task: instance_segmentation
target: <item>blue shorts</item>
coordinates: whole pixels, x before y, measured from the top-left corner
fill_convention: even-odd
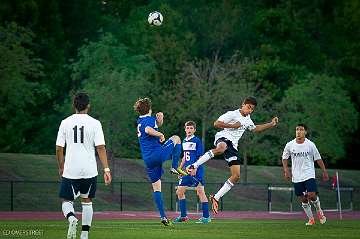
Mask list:
[[[97,185],[97,176],[96,176],[92,178],[80,179],[70,179],[62,177],[62,179],[60,187],[59,197],[62,198],[66,200],[73,201],[79,196],[82,198],[94,198],[95,196],[96,189]]]
[[[162,168],[162,164],[166,161],[171,159],[172,151],[173,153],[175,145],[174,142],[170,139],[169,138],[162,146],[159,150],[154,151],[151,155],[149,159],[144,159],[145,164],[146,166],[146,170],[151,183],[153,183],[159,180],[164,172]]]
[[[312,178],[305,181],[296,183],[293,183],[295,192],[296,197],[297,196],[303,196],[307,194],[307,192],[318,192],[317,189],[316,179]]]
[[[189,176],[184,176],[180,178],[178,185],[181,186],[193,187],[197,187],[199,184],[199,183],[203,186],[204,186],[204,182],[203,178],[198,177],[194,176],[191,176],[187,175]]]

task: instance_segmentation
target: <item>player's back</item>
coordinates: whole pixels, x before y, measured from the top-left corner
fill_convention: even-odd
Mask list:
[[[144,116],[140,116],[137,121],[137,132],[141,151],[143,159],[146,160],[150,158],[152,153],[157,150],[161,150],[161,144],[158,137],[152,136],[146,133],[145,131],[146,127],[150,127],[158,131],[158,127],[156,122],[156,118],[152,116],[148,115]]]
[[[95,146],[100,145],[105,145],[101,124],[99,121],[86,114],[73,114],[62,121],[60,127],[58,135],[57,144],[61,146],[62,143],[66,143],[66,149],[64,171],[63,176],[67,178],[90,178],[95,176],[98,174],[97,170],[95,154]]]

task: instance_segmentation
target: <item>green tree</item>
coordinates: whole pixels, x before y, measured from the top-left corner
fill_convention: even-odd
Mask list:
[[[130,50],[110,34],[106,34],[98,42],[90,42],[86,44],[79,49],[78,60],[71,65],[73,81],[80,85],[80,89],[85,91],[90,94],[93,111],[93,115],[103,123],[103,128],[107,142],[108,148],[117,155],[128,157],[133,157],[138,156],[139,149],[138,149],[135,125],[136,121],[136,116],[132,107],[137,98],[148,95],[157,86],[152,83],[155,72],[154,61],[149,57],[142,55],[133,55]]]
[[[286,142],[295,137],[295,127],[297,123],[304,123],[308,125],[310,130],[309,138],[315,142],[324,157],[334,163],[338,160],[344,159],[346,155],[345,146],[349,139],[349,134],[355,131],[358,126],[358,114],[348,94],[344,89],[344,81],[342,78],[330,77],[326,75],[318,75],[310,74],[297,83],[292,86],[285,92],[285,96],[279,106],[279,110],[281,113],[281,124],[279,125],[281,132],[279,135],[280,142],[282,142],[279,152]]]
[[[37,96],[47,90],[42,88],[40,83],[35,80],[42,75],[42,65],[40,60],[33,55],[33,52],[25,47],[31,45],[34,35],[30,30],[19,26],[15,23],[10,23],[4,27],[0,26],[0,74],[1,78],[0,97],[0,123],[2,126],[0,133],[0,147],[1,151],[16,152],[23,151],[27,144],[31,144],[31,138],[26,137],[27,131],[31,130],[33,121],[30,109],[36,105]]]

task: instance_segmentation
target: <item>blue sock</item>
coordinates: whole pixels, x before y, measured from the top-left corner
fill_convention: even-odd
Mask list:
[[[162,197],[162,193],[160,191],[157,191],[153,192],[153,194],[154,200],[159,211],[160,215],[161,218],[166,217],[164,209]]]
[[[204,202],[202,203],[203,217],[205,218],[209,218],[209,206],[208,202]]]
[[[175,169],[178,167],[178,163],[180,158],[181,152],[181,144],[176,144],[173,151],[172,156],[172,168],[176,168]]]
[[[181,217],[185,217],[187,216],[186,203],[186,199],[180,199],[179,202],[179,206],[181,214]]]

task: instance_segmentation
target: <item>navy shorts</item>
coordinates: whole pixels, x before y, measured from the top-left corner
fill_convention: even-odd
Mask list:
[[[307,192],[314,192],[318,193],[317,188],[316,180],[313,178],[312,178],[305,181],[296,183],[293,183],[295,192],[296,197],[297,196],[303,196],[307,194]]]
[[[230,167],[233,165],[241,165],[241,162],[238,155],[238,152],[234,147],[231,141],[228,139],[224,137],[220,137],[215,143],[215,145],[217,145],[221,142],[222,142],[226,143],[227,147],[227,148],[224,152],[224,157],[227,162],[228,162],[228,166]]]
[[[65,200],[74,201],[77,197],[86,198],[94,198],[95,196],[96,189],[97,183],[97,176],[96,176],[92,178],[80,179],[70,179],[62,177],[62,179],[60,187],[59,197],[65,199]]]
[[[202,167],[203,166],[200,166],[197,171],[196,175],[194,176],[189,176],[191,175],[181,177],[178,184],[179,186],[196,187],[200,184],[203,186],[205,185],[204,178],[204,171]]]
[[[159,180],[164,172],[162,168],[162,164],[166,161],[171,159],[171,156],[174,150],[175,145],[173,141],[169,138],[162,146],[160,150],[157,150],[152,153],[150,158],[145,160],[146,170],[151,183],[153,183]]]

